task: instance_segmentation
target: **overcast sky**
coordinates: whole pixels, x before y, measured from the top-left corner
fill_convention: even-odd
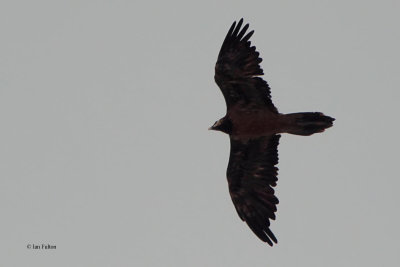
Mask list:
[[[239,4],[228,1],[16,1],[2,0],[0,4],[0,216],[0,266],[316,266],[400,266],[399,166],[399,136],[400,32],[399,1],[243,1]],[[279,179],[276,191],[279,200],[277,218],[270,227],[280,242],[272,248],[259,240],[238,217],[230,198],[225,174],[229,155],[229,137],[206,129],[225,114],[225,102],[213,79],[214,66],[222,41],[232,22],[242,17],[256,31],[251,40],[263,58],[264,77],[272,87],[272,98],[280,112],[319,111],[336,118],[334,127],[321,134],[306,137],[283,135],[279,148]],[[35,250],[26,248],[30,245],[48,244],[57,246],[55,250]]]

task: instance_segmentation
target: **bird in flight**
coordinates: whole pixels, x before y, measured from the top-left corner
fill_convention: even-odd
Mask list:
[[[248,23],[242,28],[243,18],[238,23],[234,22],[228,31],[219,53],[215,68],[215,80],[225,99],[227,110],[226,115],[215,123],[209,129],[223,132],[229,135],[231,147],[230,156],[227,171],[227,177],[230,195],[239,216],[261,240],[271,246],[278,241],[270,229],[270,220],[275,220],[275,213],[277,209],[278,200],[274,193],[274,188],[277,183],[278,146],[281,133],[285,133],[306,136],[322,132],[333,125],[334,119],[319,112],[304,112],[288,114],[279,113],[271,99],[270,88],[266,81],[259,76],[264,75],[260,65],[262,60],[254,47],[249,40],[255,31],[246,32],[249,27]]]

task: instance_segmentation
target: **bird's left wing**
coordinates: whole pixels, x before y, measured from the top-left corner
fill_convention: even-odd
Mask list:
[[[273,186],[276,186],[278,168],[275,166],[278,162],[278,153],[277,149],[279,142],[280,135],[273,135],[269,136],[264,136],[252,139],[244,139],[233,136],[230,137],[231,143],[231,149],[229,162],[227,172],[227,177],[229,185],[229,191],[233,202],[239,216],[261,240],[272,246],[272,241],[277,243],[277,240],[269,228],[271,219],[275,220],[276,205],[278,204],[278,200],[274,194]]]
[[[227,106],[228,111],[232,106],[239,105],[244,110],[248,111],[253,110],[266,109],[273,113],[279,113],[273,104],[271,99],[270,88],[266,81],[257,76],[263,75],[263,71],[259,65],[262,60],[259,56],[259,52],[257,52],[255,46],[251,46],[250,38],[255,31],[251,31],[245,34],[250,25],[246,24],[242,29],[243,18],[238,23],[234,22],[228,32],[221,47],[215,67],[215,80],[223,93]]]

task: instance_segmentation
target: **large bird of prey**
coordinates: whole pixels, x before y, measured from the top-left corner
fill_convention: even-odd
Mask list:
[[[223,118],[217,121],[209,129],[223,132],[229,135],[231,146],[230,156],[227,171],[227,178],[229,186],[229,191],[234,205],[239,216],[262,241],[266,242],[271,246],[278,241],[270,229],[270,219],[274,220],[278,202],[273,189],[276,185],[277,181],[278,146],[280,133],[285,133],[306,136],[321,132],[333,125],[334,119],[319,112],[307,112],[287,114],[280,114],[272,102],[268,84],[260,76],[264,74],[259,64],[262,60],[255,48],[249,41],[254,31],[247,32],[249,25],[247,24],[242,28],[243,18],[238,23],[234,22],[228,31],[219,53],[215,68],[215,80],[222,92],[227,106],[227,113]]]

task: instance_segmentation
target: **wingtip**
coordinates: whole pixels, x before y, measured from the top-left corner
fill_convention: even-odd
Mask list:
[[[269,238],[276,244],[278,243],[277,239],[270,229],[268,227],[265,231]]]
[[[248,32],[242,40],[244,42],[250,41],[249,40],[254,33],[254,30],[250,30],[252,31]],[[245,24],[248,25],[250,24]],[[249,45],[250,47],[250,42]]]
[[[269,239],[267,239],[263,242],[266,242],[269,246],[273,247],[273,244],[271,240]]]
[[[237,36],[241,27],[243,23],[243,19],[240,19],[234,30],[232,34],[233,36]]]

